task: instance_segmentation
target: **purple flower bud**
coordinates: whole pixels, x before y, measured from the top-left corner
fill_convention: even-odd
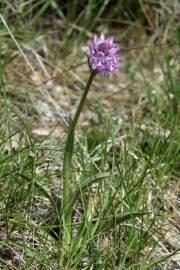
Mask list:
[[[114,43],[113,39],[115,39],[113,37],[105,38],[104,34],[102,33],[99,38],[95,35],[91,44],[87,51],[88,61],[90,68],[95,71],[99,72],[104,76],[108,75],[109,73],[114,71],[117,70],[118,66],[118,62],[120,58],[118,54],[118,53],[120,49],[119,45]]]

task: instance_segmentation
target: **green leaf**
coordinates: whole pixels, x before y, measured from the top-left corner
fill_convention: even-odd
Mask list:
[[[128,220],[132,218],[141,217],[150,213],[146,212],[145,214],[145,212],[141,213],[143,212],[135,212],[133,213],[129,212],[127,213],[119,214],[116,216],[111,217],[103,222],[102,225],[102,226],[104,230],[108,230]]]
[[[74,204],[80,192],[88,186],[93,184],[94,183],[113,176],[117,176],[119,174],[118,172],[112,173],[106,172],[108,173],[100,173],[94,176],[92,176],[88,178],[79,184],[78,186],[73,192],[72,198],[69,205],[70,208],[73,207]]]
[[[163,262],[177,253],[179,253],[180,252],[180,248],[179,248],[174,251],[166,255],[150,264],[146,266],[146,269],[149,269],[158,264]]]

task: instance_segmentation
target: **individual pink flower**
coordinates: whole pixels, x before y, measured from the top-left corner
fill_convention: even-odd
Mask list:
[[[87,51],[88,61],[89,65],[92,71],[93,70],[99,72],[104,76],[108,75],[109,73],[117,70],[118,68],[119,55],[118,53],[120,49],[119,45],[115,43],[114,42],[114,37],[110,37],[106,38],[105,37],[103,33],[101,33],[100,37],[95,36],[94,34],[93,40],[90,46]]]

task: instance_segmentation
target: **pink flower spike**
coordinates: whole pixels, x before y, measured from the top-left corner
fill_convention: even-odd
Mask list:
[[[95,35],[94,34],[93,40],[90,46],[87,51],[88,62],[91,69],[92,70],[99,72],[104,76],[108,75],[109,73],[117,70],[118,68],[118,63],[120,58],[119,55],[120,48],[118,44],[114,43],[114,37],[110,37],[106,38],[105,37],[103,33],[102,32],[99,38]]]

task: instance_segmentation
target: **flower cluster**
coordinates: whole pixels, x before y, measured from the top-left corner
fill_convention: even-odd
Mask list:
[[[119,57],[118,53],[120,49],[119,45],[115,43],[114,42],[113,37],[111,37],[105,38],[104,34],[102,33],[99,38],[95,35],[91,44],[87,51],[88,61],[90,68],[95,71],[99,72],[104,76],[108,75],[111,72],[117,70],[118,66]]]

